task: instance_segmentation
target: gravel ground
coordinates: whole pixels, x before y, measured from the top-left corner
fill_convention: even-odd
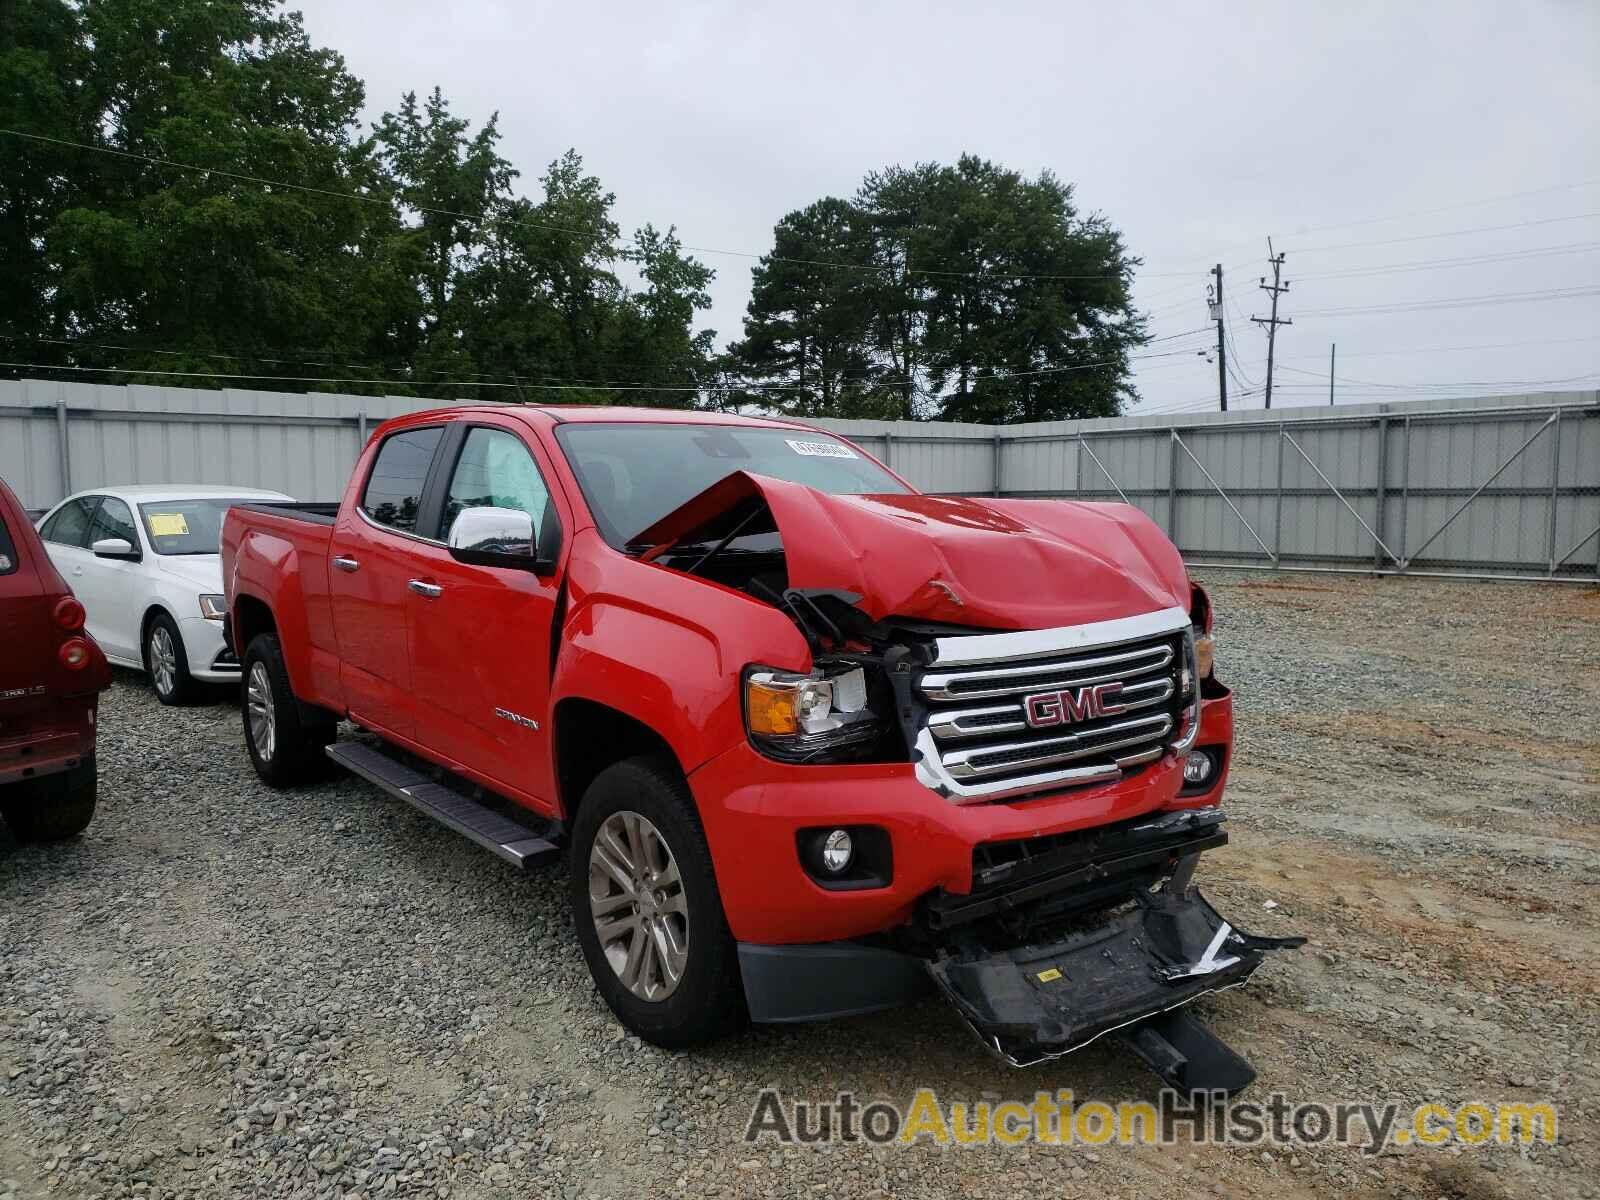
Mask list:
[[[1213,574],[1221,674],[1237,688],[1240,742],[1231,795],[1234,842],[1205,859],[1200,880],[1218,907],[1257,933],[1308,932],[1310,948],[1274,957],[1247,987],[1201,1003],[1199,1013],[1258,1066],[1257,1093],[1279,1088],[1297,1099],[1550,1099],[1562,1107],[1563,1143],[1526,1149],[1248,1151],[1214,1146],[994,1149],[748,1146],[739,1139],[760,1086],[823,1100],[842,1087],[907,1104],[918,1085],[950,1098],[1031,1097],[1035,1089],[1072,1088],[1079,1099],[1152,1099],[1158,1084],[1116,1049],[1097,1045],[1046,1067],[1016,1073],[987,1058],[941,1003],[826,1026],[750,1032],[695,1054],[666,1054],[621,1033],[593,992],[571,933],[556,869],[525,877],[350,778],[287,794],[266,791],[250,772],[229,698],[181,711],[160,707],[138,678],[121,675],[101,708],[101,812],[83,839],[57,848],[24,848],[0,835],[0,1197],[635,1197],[668,1194],[743,1196],[1456,1196],[1600,1196],[1600,974],[1594,950],[1600,925],[1600,591],[1538,586]]]

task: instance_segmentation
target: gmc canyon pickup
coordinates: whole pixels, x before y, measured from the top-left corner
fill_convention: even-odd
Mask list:
[[[989,1049],[1016,1066],[1059,1056],[1113,1030],[1164,1078],[1186,1087],[1241,1087],[1254,1072],[1179,1006],[1245,980],[1283,939],[1254,938],[1223,921],[1192,884],[1199,853],[1226,842],[1219,805],[1231,762],[1232,699],[1214,672],[1210,604],[1166,536],[1131,505],[925,496],[846,440],[789,422],[676,411],[482,406],[409,414],[375,430],[338,506],[239,505],[226,516],[222,545],[230,637],[242,651],[244,739],[265,782],[291,786],[336,761],[505,858],[526,867],[566,853],[572,921],[599,992],[630,1031],[669,1048],[712,1038],[741,1020],[792,1022],[864,1012],[941,991]]]

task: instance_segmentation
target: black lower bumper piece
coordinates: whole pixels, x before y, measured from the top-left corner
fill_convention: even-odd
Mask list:
[[[1026,1066],[1064,1055],[1114,1031],[1171,1085],[1188,1090],[1238,1090],[1254,1077],[1249,1065],[1191,1018],[1171,1011],[1201,996],[1243,983],[1260,965],[1267,950],[1303,945],[1304,938],[1265,939],[1238,932],[1194,889],[1139,894],[1132,906],[1093,926],[1050,941],[992,953],[945,954],[926,965],[940,989],[990,1050],[1014,1066]]]

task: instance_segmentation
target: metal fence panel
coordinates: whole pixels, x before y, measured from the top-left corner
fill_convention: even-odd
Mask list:
[[[1191,561],[1267,567],[1510,574],[1600,580],[1600,393],[1590,391],[1313,409],[1038,423],[1016,426],[870,421],[817,421],[817,425],[855,439],[922,489],[933,493],[1123,500],[1138,506],[1167,531]],[[306,500],[338,497],[365,436],[383,419],[437,404],[413,398],[105,385],[26,380],[0,382],[0,473],[30,507],[45,507],[70,491],[115,483],[211,483],[274,488]]]

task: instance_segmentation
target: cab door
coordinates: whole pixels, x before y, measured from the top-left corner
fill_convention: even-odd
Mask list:
[[[409,581],[409,634],[419,742],[509,797],[547,813],[555,813],[548,716],[551,655],[560,573],[556,566],[541,575],[531,569],[470,565],[455,561],[444,544],[455,518],[467,507],[490,506],[522,510],[531,516],[541,556],[558,562],[563,522],[548,483],[548,464],[541,468],[541,452],[512,420],[501,423],[488,417],[452,428],[439,500],[438,540],[420,548],[413,557],[414,575]]]
[[[410,740],[417,730],[411,663],[407,650],[408,580],[415,576],[418,556],[430,543],[417,527],[435,459],[445,433],[444,425],[401,429],[385,438],[373,456],[358,504],[342,509],[330,542],[329,590],[335,634],[339,649],[341,684],[351,719],[369,727]]]
[[[86,610],[85,628],[102,648],[118,658],[127,658],[124,653],[112,649],[112,639],[108,638],[106,624],[109,613],[93,592],[93,581],[88,572],[95,560],[89,548],[92,526],[102,498],[97,495],[77,497],[63,504],[44,521],[39,531],[49,558]]]

